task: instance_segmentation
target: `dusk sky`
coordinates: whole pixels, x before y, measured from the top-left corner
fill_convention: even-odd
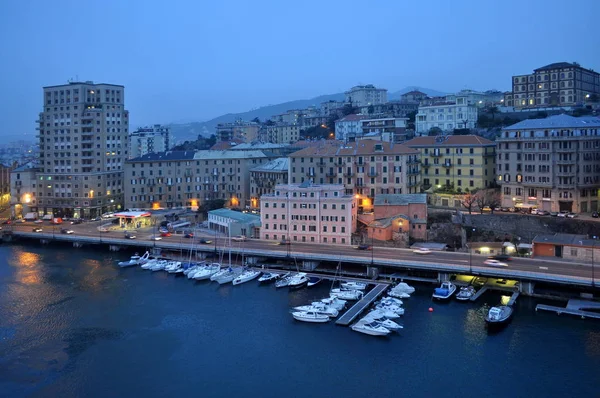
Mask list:
[[[419,86],[446,92],[468,88],[510,90],[511,75],[530,73],[535,68],[554,62],[578,62],[585,67],[600,70],[599,34],[597,28],[600,0],[554,1],[369,1],[170,1],[33,1],[3,1],[0,7],[0,53],[2,57],[0,82],[3,136],[34,139],[36,115],[42,110],[42,86],[64,84],[69,78],[126,85],[125,104],[131,115],[131,128],[146,124],[205,120],[230,112],[240,112],[265,105],[341,92],[354,85],[370,83],[395,91],[408,86]]]

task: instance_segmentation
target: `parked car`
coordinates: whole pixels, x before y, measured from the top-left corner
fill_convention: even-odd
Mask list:
[[[592,212],[591,215],[591,217],[595,218],[599,218],[599,213],[597,212]]]
[[[558,212],[550,212],[550,216],[553,216],[554,217],[558,216]]]
[[[531,212],[532,215],[539,215],[539,210],[537,209],[532,209]]]
[[[34,227],[33,230],[33,232],[42,232],[42,228],[40,227]]]
[[[37,219],[33,222],[36,224],[42,224],[43,222],[43,220],[39,219]]]
[[[357,246],[356,249],[361,250],[372,250],[372,246],[367,244],[361,244]]]
[[[282,240],[277,244],[282,245],[291,245],[291,241],[284,239]]]
[[[550,215],[550,212],[545,210],[538,210],[537,214],[541,216],[546,216]]]
[[[485,261],[484,260],[484,264],[490,266],[492,266],[505,267],[509,265],[505,263],[494,259],[489,259]]]
[[[567,216],[570,213],[567,211],[561,211],[556,215],[559,217],[563,217],[563,218]]]
[[[568,219],[569,218],[573,218],[577,217],[577,214],[575,213],[571,213],[573,212],[567,214]]]
[[[209,244],[213,243],[213,241],[208,239],[203,239],[205,238],[201,239],[200,239],[199,243],[204,244]]]
[[[503,212],[508,212],[509,210],[509,208],[507,207],[502,207],[499,209]]]
[[[247,238],[246,237],[242,235],[238,235],[231,238],[233,241],[238,242],[243,242],[247,240]]]

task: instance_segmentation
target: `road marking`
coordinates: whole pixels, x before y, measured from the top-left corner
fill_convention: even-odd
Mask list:
[[[548,267],[546,267],[540,266],[539,269],[546,270],[548,270]]]

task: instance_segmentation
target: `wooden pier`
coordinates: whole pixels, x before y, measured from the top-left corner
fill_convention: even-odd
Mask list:
[[[592,309],[600,311],[600,303],[596,302],[586,301],[584,300],[570,299],[566,307],[560,307],[542,304],[538,304],[535,309],[536,311],[541,310],[546,311],[555,312],[559,315],[564,313],[571,315],[579,316],[583,319],[584,318],[589,318],[600,319],[600,312],[587,311],[584,309]]]
[[[365,295],[336,321],[337,325],[347,326],[371,304],[390,286],[387,284],[377,284],[374,288]]]

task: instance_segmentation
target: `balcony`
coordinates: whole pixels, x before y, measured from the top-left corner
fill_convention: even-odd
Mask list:
[[[432,165],[428,163],[427,163],[423,163],[421,166],[425,168],[428,168]]]
[[[559,171],[555,174],[558,176],[567,177],[574,177],[576,176],[576,172],[574,171]]]
[[[306,176],[309,177],[314,178],[315,176],[315,172],[313,171],[308,171],[310,172],[306,172]]]
[[[371,170],[367,172],[367,175],[370,177],[374,177],[378,176],[378,172],[374,170]]]
[[[556,163],[560,165],[572,165],[576,164],[576,161],[574,160],[569,160],[563,159],[561,160],[557,160]]]
[[[352,177],[356,174],[352,171],[346,171],[344,174],[345,177]]]
[[[439,157],[444,155],[440,152],[435,152],[428,154],[433,157]]]
[[[556,184],[556,188],[563,189],[574,189],[576,185],[574,181],[573,183],[558,183]]]
[[[418,167],[413,167],[415,168],[409,168],[407,171],[407,175],[417,175],[419,174],[419,170]]]
[[[337,172],[330,171],[326,173],[326,177],[331,178],[337,177]]]
[[[443,163],[442,166],[448,168],[452,167],[452,163],[449,161],[447,161]]]
[[[555,148],[555,152],[562,153],[566,153],[577,152],[577,148]]]
[[[416,164],[421,163],[421,160],[416,158],[411,159],[409,158],[406,163],[409,164]]]
[[[315,164],[319,167],[325,167],[326,165],[327,164],[323,161],[320,161]]]
[[[419,185],[419,182],[417,181],[408,181],[406,184],[407,187],[414,187]]]

